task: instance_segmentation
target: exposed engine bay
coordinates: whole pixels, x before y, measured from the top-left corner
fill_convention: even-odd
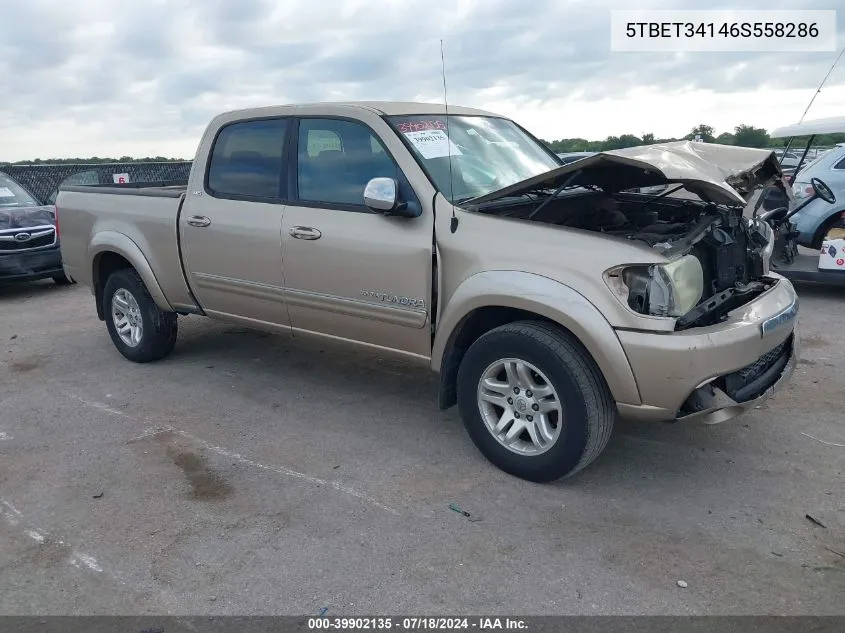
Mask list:
[[[764,223],[743,218],[743,206],[708,202],[698,198],[672,197],[682,186],[670,183],[659,195],[628,191],[609,193],[600,188],[581,185],[550,192],[536,192],[487,202],[477,208],[478,212],[575,228],[642,242],[657,250],[670,260],[667,265],[629,266],[610,272],[607,282],[614,292],[634,311],[646,315],[676,317],[676,329],[712,325],[725,319],[730,311],[752,300],[774,284],[775,280],[767,277],[773,244],[771,229]]]

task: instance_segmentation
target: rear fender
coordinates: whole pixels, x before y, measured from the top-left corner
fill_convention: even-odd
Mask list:
[[[159,308],[165,311],[175,311],[164,294],[147,259],[137,244],[124,234],[113,231],[102,231],[95,235],[89,247],[88,260],[92,262],[92,278],[94,287],[105,282],[105,280],[99,280],[97,271],[100,255],[109,252],[115,253],[126,259],[139,274],[151,296]]]

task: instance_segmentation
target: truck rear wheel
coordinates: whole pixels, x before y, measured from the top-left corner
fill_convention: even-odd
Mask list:
[[[132,361],[141,363],[157,360],[169,354],[175,345],[177,334],[177,317],[176,313],[161,310],[155,303],[137,272],[130,268],[115,270],[106,281],[103,294],[103,312],[108,330],[114,345],[123,356]]]
[[[487,332],[474,342],[463,358],[458,373],[458,404],[465,427],[476,446],[494,465],[511,474],[534,482],[547,482],[574,474],[588,465],[602,452],[608,442],[616,415],[616,407],[605,381],[592,359],[579,343],[560,328],[541,322],[524,321],[505,325]]]

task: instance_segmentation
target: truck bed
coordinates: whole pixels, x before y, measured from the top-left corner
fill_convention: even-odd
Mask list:
[[[180,251],[179,216],[187,188],[186,184],[158,183],[132,183],[117,185],[83,185],[62,187],[56,203],[64,263],[70,276],[89,286],[96,279],[99,262],[97,255],[98,239],[113,244],[122,244],[123,251],[133,251],[119,254],[128,260],[140,257],[147,261],[152,280],[145,280],[152,291],[158,285],[168,306],[175,310],[194,311],[198,308],[185,280]]]

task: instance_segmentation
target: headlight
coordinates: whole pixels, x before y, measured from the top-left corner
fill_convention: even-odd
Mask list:
[[[703,270],[700,262],[694,255],[687,255],[669,263],[646,266],[629,266],[612,269],[605,273],[605,279],[609,287],[619,299],[636,312],[646,315],[668,317],[680,317],[695,307],[701,298],[704,289]]]
[[[803,201],[816,195],[815,190],[810,183],[801,182],[797,182],[792,185],[793,194],[796,200]]]

